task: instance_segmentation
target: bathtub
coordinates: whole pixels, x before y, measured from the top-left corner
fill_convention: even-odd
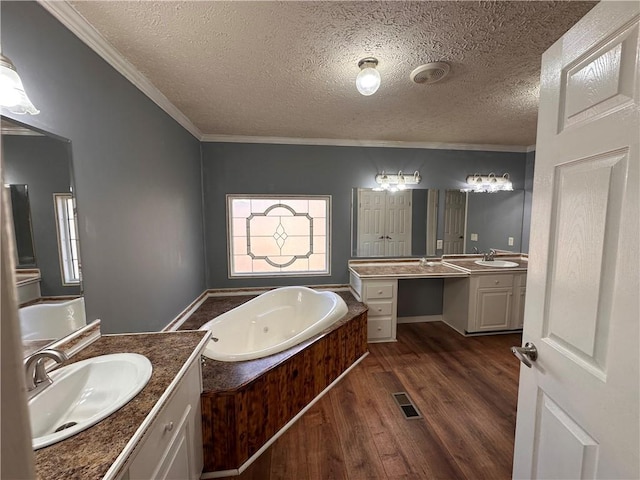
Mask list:
[[[202,326],[199,330],[211,330],[212,338],[208,343],[203,353],[207,357],[215,360],[231,362],[256,359],[283,351],[316,335],[343,317],[348,312],[348,307],[342,298],[334,292],[326,291],[319,292],[306,287],[284,287],[269,291],[213,319]]]
[[[23,307],[19,309],[19,317],[22,337],[23,341],[33,340],[57,339],[65,336],[86,325],[86,317],[83,297],[79,297],[68,301],[41,303],[29,306]]]

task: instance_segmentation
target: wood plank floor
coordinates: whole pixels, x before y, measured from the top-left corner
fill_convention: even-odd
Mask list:
[[[521,334],[512,334],[464,338],[441,322],[398,325],[398,343],[369,344],[370,354],[315,405],[240,476],[228,478],[247,480],[318,480],[341,479],[359,480],[398,479],[511,479],[519,364],[509,351],[510,345],[520,345]],[[406,391],[424,418],[408,420],[403,417],[391,394]]]

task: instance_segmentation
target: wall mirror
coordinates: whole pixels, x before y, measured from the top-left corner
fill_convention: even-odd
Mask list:
[[[436,255],[436,247],[439,193],[437,189],[410,189],[395,191],[378,190],[369,188],[354,188],[352,197],[352,257],[391,257]]]
[[[444,254],[465,254],[474,253],[474,247],[483,252],[493,248],[521,253],[523,244],[524,190],[490,193],[466,193],[451,189],[409,189],[395,192],[379,191],[368,188],[354,188],[352,196],[352,257],[405,257],[440,256]]]
[[[79,248],[75,216],[75,199],[73,195],[73,178],[70,141],[28,126],[2,116],[2,151],[4,166],[3,184],[7,190],[5,198],[10,199],[17,255],[16,265],[21,278],[28,270],[38,268],[41,279],[39,283],[41,298],[49,302],[60,302],[82,297],[82,286],[80,276]],[[25,331],[28,327],[22,325],[25,351],[34,351],[34,345],[42,347],[71,332],[66,330],[53,336],[50,330],[39,335],[30,334],[27,341]],[[83,304],[75,304],[75,309],[82,305],[81,317],[85,318]],[[21,309],[20,315],[22,323],[25,309]],[[38,314],[39,323],[44,315]],[[70,329],[78,327],[76,322]],[[47,323],[50,317],[46,313]]]
[[[517,252],[522,252],[522,243],[525,194],[523,190],[519,190],[490,193],[464,193],[457,190],[444,190],[443,228],[442,233],[443,247],[442,254],[469,254],[477,252],[488,252],[491,248],[496,249]]]
[[[33,237],[33,232],[31,218],[31,212],[28,191],[28,185],[24,184],[6,184],[5,186],[8,190],[7,198],[9,202],[15,240],[16,264],[17,268],[23,268],[36,267],[35,251]]]

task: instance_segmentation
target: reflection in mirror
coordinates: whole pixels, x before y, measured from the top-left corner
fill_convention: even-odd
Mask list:
[[[354,188],[352,203],[352,257],[371,257],[390,256],[394,257],[436,255],[436,243],[438,196],[438,190],[412,189],[393,191],[364,188]]]
[[[35,267],[36,262],[33,239],[30,208],[28,192],[28,185],[22,184],[10,184],[5,187],[9,189],[8,199],[10,203],[13,222],[16,250],[16,264],[18,268]]]
[[[75,233],[75,212],[73,208],[56,208],[56,198],[66,198],[69,205],[74,205],[70,145],[68,141],[2,117],[2,150],[4,162],[4,185],[22,186],[28,192],[29,228],[31,235],[31,254],[23,253],[20,247],[17,277],[17,294],[21,307],[36,304],[45,308],[20,310],[21,323],[31,322],[23,327],[29,338],[25,351],[33,351],[34,344],[41,348],[85,323],[84,300],[71,302],[74,298],[81,299],[81,289],[77,239]],[[25,219],[14,216],[14,223],[16,243],[20,243],[27,229]],[[54,307],[55,313],[47,312],[43,314],[47,306]],[[67,325],[52,325],[56,318]],[[65,277],[65,271],[76,273]],[[12,207],[17,198],[12,194]],[[26,262],[31,256],[31,264]],[[73,253],[68,256],[65,251]]]
[[[480,252],[487,252],[492,249],[521,252],[522,246],[523,217],[525,191],[519,190],[490,193],[463,193],[457,190],[447,190],[445,193],[443,250],[445,254],[474,253],[474,247]]]

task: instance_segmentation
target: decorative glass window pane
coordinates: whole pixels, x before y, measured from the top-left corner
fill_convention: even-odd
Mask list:
[[[79,240],[78,237],[77,219],[75,213],[75,203],[72,194],[54,194],[54,202],[57,221],[57,231],[59,251],[61,263],[61,272],[63,280],[63,285],[71,285],[80,283],[80,263],[78,245]]]
[[[227,195],[227,213],[229,260],[229,277],[325,275],[330,273],[330,251],[329,247],[331,196],[275,196]]]

